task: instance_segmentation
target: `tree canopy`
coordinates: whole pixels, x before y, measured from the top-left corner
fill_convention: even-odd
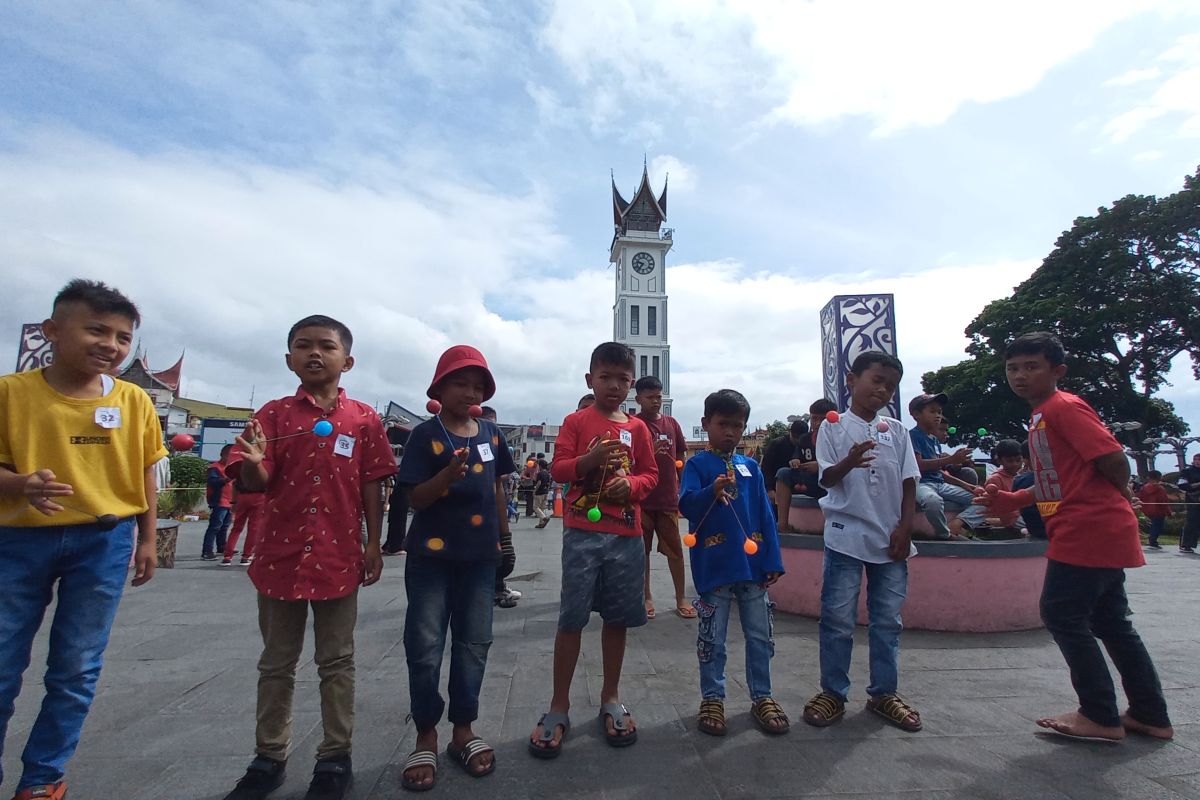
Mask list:
[[[1006,387],[1002,355],[1007,342],[1026,331],[1049,330],[1060,336],[1067,351],[1068,374],[1061,386],[1086,398],[1107,422],[1136,421],[1144,424],[1139,436],[1182,435],[1189,430],[1170,402],[1154,396],[1165,384],[1172,360],[1184,352],[1190,357],[1195,378],[1200,377],[1200,216],[1200,170],[1185,178],[1183,189],[1167,197],[1128,195],[1092,216],[1076,218],[1071,229],[1063,233],[1037,270],[1008,297],[988,304],[966,329],[970,359],[922,375],[923,389],[948,393],[953,405],[948,413],[959,427],[981,427],[1010,436],[1021,433],[1029,408]]]

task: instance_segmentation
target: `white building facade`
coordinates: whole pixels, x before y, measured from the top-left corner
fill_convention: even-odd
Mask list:
[[[663,385],[663,414],[672,414],[670,391],[670,347],[668,341],[668,298],[665,287],[665,257],[672,247],[673,230],[661,228],[666,219],[667,187],[665,181],[662,193],[656,199],[650,187],[645,164],[641,182],[631,201],[624,201],[613,180],[612,190],[615,234],[610,247],[610,262],[615,265],[615,299],[613,309],[614,325],[613,340],[629,346],[635,352],[635,378],[651,375],[659,378]],[[637,413],[632,389],[626,407],[627,413]]]

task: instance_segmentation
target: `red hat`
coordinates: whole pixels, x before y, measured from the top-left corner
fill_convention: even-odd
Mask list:
[[[485,358],[476,348],[466,345],[456,345],[446,350],[439,359],[434,376],[427,391],[427,396],[433,398],[436,387],[450,374],[459,370],[470,367],[477,367],[483,369],[486,380],[486,386],[483,401],[490,399],[495,394],[495,382]]]

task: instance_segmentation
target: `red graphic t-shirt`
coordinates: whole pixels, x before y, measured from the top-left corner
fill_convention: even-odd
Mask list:
[[[1101,456],[1124,451],[1087,402],[1072,394],[1059,391],[1032,412],[1029,434],[1031,461],[1035,477],[1034,491],[1039,511],[1045,522],[1049,539],[1047,558],[1077,566],[1111,568],[1136,567],[1145,563],[1139,537],[1137,520],[1130,503],[1115,486],[1100,474],[1092,462]]]
[[[642,536],[640,504],[658,482],[658,470],[650,441],[650,434],[644,423],[636,417],[629,417],[625,424],[609,420],[592,406],[573,413],[564,420],[557,437],[551,476],[560,483],[570,483],[564,505],[564,525],[571,528],[630,536]],[[621,441],[622,465],[618,472],[598,468],[583,476],[578,475],[575,462],[602,439]],[[622,474],[629,480],[631,489],[629,501],[622,505],[600,499],[601,487]],[[601,518],[596,523],[587,518],[589,509],[599,507]]]
[[[347,596],[359,586],[363,576],[362,532],[362,484],[395,474],[396,463],[378,414],[369,405],[347,398],[341,389],[336,407],[328,413],[301,387],[294,396],[270,401],[255,414],[267,439],[288,436],[267,444],[264,466],[269,476],[259,538],[249,576],[260,593],[279,600],[326,600]],[[226,472],[236,480],[241,466],[240,448],[231,452]],[[334,426],[331,435],[320,437],[311,431],[319,420],[327,420]]]

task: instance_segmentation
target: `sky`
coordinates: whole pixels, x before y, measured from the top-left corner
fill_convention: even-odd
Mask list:
[[[145,314],[139,338],[154,368],[166,368],[185,350],[184,395],[239,406],[292,392],[296,381],[282,361],[289,325],[310,313],[330,314],[352,327],[357,364],[342,382],[351,395],[380,406],[391,400],[419,409],[440,351],[458,342],[479,346],[493,367],[502,422],[558,422],[583,392],[589,352],[612,334],[611,176],[628,199],[646,163],[656,191],[669,176],[668,226],[676,230],[667,272],[674,413],[686,429],[698,422],[706,393],[729,386],[748,395],[755,425],[802,411],[822,393],[818,311],[834,294],[895,293],[904,399],[919,391],[920,373],[965,359],[965,327],[989,301],[1005,296],[1033,271],[1073,220],[1130,193],[1169,195],[1200,162],[1200,5],[1180,0],[859,3],[719,0],[484,2],[455,0],[342,3],[18,2],[0,4],[0,263],[8,294],[0,308],[0,329],[14,364],[21,323],[44,319],[55,291],[74,276],[105,280],[131,295]],[[1163,394],[1200,430],[1200,389],[1181,360]]]

